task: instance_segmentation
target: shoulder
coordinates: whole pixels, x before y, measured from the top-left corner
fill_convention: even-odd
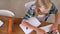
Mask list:
[[[25,3],[25,7],[28,9],[33,5],[35,4],[35,1],[33,1]]]
[[[52,3],[52,6],[50,10],[50,14],[56,14],[58,10],[54,3]]]

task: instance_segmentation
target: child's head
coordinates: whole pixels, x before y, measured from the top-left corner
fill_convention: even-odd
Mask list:
[[[36,0],[36,1],[35,5],[36,3],[35,13],[36,15],[40,13],[40,14],[44,14],[48,13],[49,9],[50,10],[52,3],[51,5],[51,0]]]

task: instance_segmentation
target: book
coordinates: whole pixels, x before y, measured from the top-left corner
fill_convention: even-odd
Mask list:
[[[47,25],[39,28],[42,29],[49,34],[52,34],[53,31],[50,32],[50,27],[54,24],[49,24],[51,25]],[[58,30],[56,30],[56,34],[59,34]]]
[[[41,23],[38,19],[37,19],[34,17],[32,17],[28,20],[26,20],[28,23],[36,27],[37,27],[42,24]],[[28,29],[26,28],[27,27],[22,24],[19,25],[22,30],[23,30],[25,34],[29,34],[34,30],[29,28]],[[50,27],[54,24],[51,24],[46,26],[40,27],[42,29],[49,34],[50,33],[52,33],[48,31],[50,31]],[[58,30],[56,30],[57,34],[59,34]],[[37,31],[36,34],[38,34]]]
[[[41,24],[39,20],[37,18],[33,17],[32,17],[27,20],[25,21],[32,25],[36,27],[37,27]],[[28,29],[26,28],[27,27],[22,24],[21,24],[19,25],[22,30],[23,30],[25,34],[28,34],[32,32],[34,30],[29,28]]]

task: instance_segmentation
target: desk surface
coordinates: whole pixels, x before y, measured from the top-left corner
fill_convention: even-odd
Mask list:
[[[0,20],[3,20],[5,22],[3,26],[1,27],[0,28],[0,33],[3,34],[7,34],[8,24],[8,20],[12,18],[13,20],[14,18],[14,25],[13,34],[24,34],[24,33],[20,27],[19,28],[19,24],[20,24],[22,19],[20,18],[11,17],[5,16],[0,16]],[[44,26],[50,24],[52,23],[42,23],[41,26]],[[60,31],[60,23],[58,27],[59,33]],[[35,32],[30,33],[33,34],[35,34]]]
[[[20,29],[19,26],[15,24],[15,25],[14,29],[15,27],[13,34],[19,33],[17,34],[21,33],[19,34],[24,34],[22,30],[21,31],[21,27]],[[45,26],[49,24],[52,24],[50,23],[42,23],[41,26]],[[35,34],[34,30],[31,34]],[[60,24],[59,26],[59,33],[60,31]]]

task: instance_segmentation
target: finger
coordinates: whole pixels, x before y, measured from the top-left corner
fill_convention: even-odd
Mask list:
[[[47,34],[47,32],[43,33],[46,34]]]
[[[52,34],[56,34],[56,31],[53,31]]]
[[[56,29],[51,29],[50,32],[52,31],[56,31]]]
[[[50,32],[54,30],[50,28],[49,32],[50,30]]]
[[[48,33],[43,33],[46,34]]]
[[[57,34],[54,32],[52,32],[52,34]]]

